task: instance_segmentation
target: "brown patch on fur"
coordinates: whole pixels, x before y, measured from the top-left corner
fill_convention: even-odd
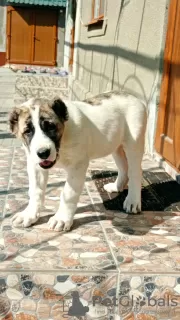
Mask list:
[[[61,119],[57,116],[53,110],[51,105],[48,102],[40,105],[39,113],[39,117],[40,119],[43,118],[47,120],[49,120],[54,123],[56,124],[63,123],[63,119]]]
[[[31,139],[33,135],[29,135],[25,133],[29,127],[29,126],[31,123],[31,118],[30,109],[24,106],[22,107],[23,106],[19,107],[15,107],[11,113],[9,119],[10,129],[13,134],[20,139],[21,139],[25,146],[26,145],[28,147],[30,143]],[[32,124],[31,127],[33,127]]]
[[[60,145],[61,138],[64,130],[64,122],[68,120],[68,114],[67,107],[61,99],[57,98],[52,101],[44,99],[33,99],[25,104],[18,107],[14,108],[10,115],[9,120],[10,129],[12,133],[22,140],[24,144],[28,147],[30,144],[35,132],[35,129],[32,120],[32,115],[36,108],[39,107],[39,124],[42,131],[55,143],[57,151],[59,149]]]
[[[58,122],[58,120],[57,116],[56,116],[48,102],[45,102],[40,105],[39,114],[39,118],[44,117],[42,118],[51,119],[54,123],[54,121],[57,122]]]
[[[120,92],[118,91],[111,91],[103,93],[102,93],[94,97],[83,100],[85,101],[82,101],[92,105],[101,105],[103,100],[105,100],[109,99],[114,95],[120,95]]]
[[[67,109],[65,105],[61,99],[56,99],[53,101],[49,101],[49,100],[41,102],[39,113],[39,119],[41,128],[48,137],[55,143],[56,149],[58,151],[60,146],[61,138],[63,134],[64,128],[64,123],[68,118],[68,114]],[[49,127],[47,122],[49,122],[51,125],[54,124],[56,128],[56,130],[49,130],[48,126]]]
[[[18,124],[20,112],[20,109],[18,108],[14,108],[9,115],[9,127],[11,132],[16,135],[18,131]]]
[[[68,113],[67,108],[63,101],[59,98],[55,98],[54,100],[40,99],[34,99],[33,104],[29,107],[33,110],[35,110],[35,106],[37,106],[38,105],[40,109],[40,115],[38,116],[42,117],[51,118],[52,121],[57,119],[63,122],[68,120]]]
[[[48,104],[44,104],[40,106],[39,117],[39,119],[49,120],[50,122],[55,124],[56,125],[58,129],[58,132],[61,136],[64,128],[64,123],[63,119],[59,119],[58,117],[53,110]]]
[[[30,112],[30,110],[25,107],[15,107],[10,114],[9,119],[9,124],[11,132],[17,136],[21,136],[23,132],[25,127],[26,127],[27,119],[31,117]]]

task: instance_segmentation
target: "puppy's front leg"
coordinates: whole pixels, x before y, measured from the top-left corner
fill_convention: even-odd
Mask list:
[[[85,176],[88,165],[87,163],[85,164],[79,163],[69,169],[68,170],[68,175],[66,183],[64,188],[61,194],[60,201],[60,205],[58,210],[55,216],[51,217],[48,223],[50,229],[57,231],[62,231],[62,230],[66,231],[70,230],[71,227],[73,223],[73,220],[74,214],[76,210],[79,197],[82,191],[85,179]]]
[[[45,193],[48,177],[48,170],[44,170],[39,167],[38,168],[36,164],[35,166],[30,160],[27,160],[27,168],[29,179],[29,197],[30,197],[28,206],[25,209],[25,210],[14,215],[12,219],[13,225],[16,227],[28,227],[37,221],[40,215],[40,211],[42,207],[44,200]]]

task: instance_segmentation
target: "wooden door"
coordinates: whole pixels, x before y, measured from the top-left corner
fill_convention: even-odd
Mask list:
[[[156,138],[155,145],[156,150],[163,158],[169,162],[178,170],[180,170],[180,1],[176,0],[171,0],[169,12],[169,17],[167,33],[165,52],[164,61],[164,70],[161,90],[159,112],[158,117]]]
[[[33,38],[32,59],[32,63],[34,64],[55,65],[56,61],[56,57],[57,35],[57,12],[53,10],[49,10],[48,12],[45,10],[38,10],[34,11],[34,31]]]
[[[7,33],[7,62],[12,63],[42,65],[47,65],[52,66],[56,64],[57,31],[57,24],[58,20],[57,11],[45,8],[37,9],[36,7],[24,8],[15,7],[15,8],[8,6]]]
[[[8,62],[13,63],[30,63],[31,59],[32,33],[32,10],[25,10],[22,8],[18,8],[8,7],[7,32],[7,48],[8,46],[7,54],[7,58]]]

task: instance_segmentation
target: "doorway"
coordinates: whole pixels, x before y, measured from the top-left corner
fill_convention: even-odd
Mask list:
[[[20,64],[41,65],[53,66],[56,65],[57,37],[58,14],[57,10],[53,10],[48,8],[41,8],[41,9],[34,7],[26,8],[28,7],[13,7],[9,6],[7,16],[7,62],[10,63]]]

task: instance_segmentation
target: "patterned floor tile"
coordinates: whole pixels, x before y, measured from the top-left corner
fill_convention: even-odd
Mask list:
[[[132,272],[136,273],[149,272],[171,273],[176,272],[180,272],[180,261],[179,257],[180,251],[179,245],[180,235],[173,229],[164,228],[148,226],[140,227],[138,225],[138,219],[140,219],[140,225],[141,223],[141,216],[137,217],[136,226],[131,220],[131,218],[124,217],[124,219],[120,218],[115,215],[114,221],[106,220],[100,221],[103,227],[107,236],[110,245],[116,258],[116,262],[119,268],[121,273],[125,273]],[[180,217],[172,214],[171,219],[178,218],[178,222]],[[162,218],[154,213],[157,217]],[[171,213],[169,213],[169,217]]]
[[[50,210],[51,215],[55,205],[51,199],[49,203],[49,210],[43,211],[44,215],[40,219],[33,227],[26,229],[19,229],[13,228],[9,218],[4,219],[1,224],[1,228],[2,236],[1,240],[4,245],[1,249],[0,260],[1,260],[0,269],[4,271],[7,267],[10,269],[31,270],[30,269],[42,270],[46,269],[55,270],[59,269],[64,270],[114,270],[115,268],[114,262],[107,243],[95,212],[90,204],[85,205],[85,207],[79,207],[79,213],[75,214],[75,219],[72,232],[66,233],[59,233],[47,230],[47,222],[50,216],[49,213]],[[82,194],[81,199],[85,202]],[[12,210],[10,206],[8,210]]]
[[[0,178],[0,219],[2,219],[4,210],[6,195],[7,195],[7,191],[9,184],[10,173],[11,169],[13,153],[13,148],[1,148],[0,151],[0,173],[1,171]]]
[[[119,285],[119,293],[118,297],[117,302],[119,309],[119,313],[120,319],[125,320],[167,320],[169,319],[174,320],[178,320],[180,317],[180,287],[179,283],[180,279],[177,275],[167,275],[163,276],[158,274],[154,275],[152,274],[140,275],[134,275],[128,274],[120,276]]]
[[[93,161],[87,173],[85,186],[81,195],[72,231],[67,233],[52,232],[47,229],[47,222],[49,218],[58,208],[60,195],[66,178],[65,172],[56,168],[51,171],[47,189],[45,206],[40,219],[33,227],[26,229],[13,228],[10,219],[12,215],[26,206],[28,201],[28,181],[24,151],[19,147],[13,148],[4,148],[0,150],[0,166],[1,170],[0,185],[0,212],[5,218],[1,219],[0,242],[0,315],[2,319],[26,320],[49,319],[57,320],[66,318],[76,320],[92,319],[111,320],[179,320],[180,316],[180,261],[179,257],[180,229],[180,186],[146,157],[143,162],[144,169],[142,199],[143,213],[139,215],[129,215],[122,211],[122,206],[127,190],[120,194],[108,195],[103,188],[104,184],[115,179],[117,175],[117,170],[111,157]]]
[[[180,250],[179,246],[180,240],[180,229],[179,225],[180,219],[180,186],[174,181],[165,172],[159,171],[145,171],[144,174],[142,188],[142,206],[144,210],[142,214],[138,215],[134,215],[126,214],[123,210],[123,202],[127,194],[127,190],[121,193],[109,194],[102,188],[104,184],[114,181],[117,175],[116,170],[95,170],[90,168],[92,175],[92,180],[87,182],[87,186],[96,210],[99,215],[99,219],[106,235],[108,242],[116,260],[117,265],[121,273],[134,272],[161,272],[163,273],[180,272],[180,262],[179,258]]]
[[[3,319],[26,320],[48,319],[59,320],[66,318],[70,320],[77,319],[98,319],[107,320],[114,316],[117,308],[113,302],[116,296],[118,279],[116,274],[94,273],[87,273],[83,275],[78,273],[50,273],[52,272],[44,273],[17,273],[13,272],[9,274],[0,273],[0,288],[1,292],[0,297],[0,316],[6,315]]]
[[[39,220],[33,227],[26,229],[13,228],[10,219],[13,214],[24,209],[28,202],[28,181],[24,151],[20,148],[16,148],[13,155],[11,164],[11,174],[8,186],[3,189],[6,193],[5,218],[1,222],[1,240],[2,244],[0,256],[0,270],[8,269],[29,270],[33,269],[38,270],[81,270],[85,272],[87,270],[114,270],[115,266],[114,262],[96,213],[93,207],[85,186],[80,198],[78,208],[75,218],[72,232],[66,233],[59,233],[47,230],[47,222],[52,214],[58,209],[59,201],[59,197],[65,182],[65,173],[56,167],[51,171],[46,195],[45,210],[43,211]]]

